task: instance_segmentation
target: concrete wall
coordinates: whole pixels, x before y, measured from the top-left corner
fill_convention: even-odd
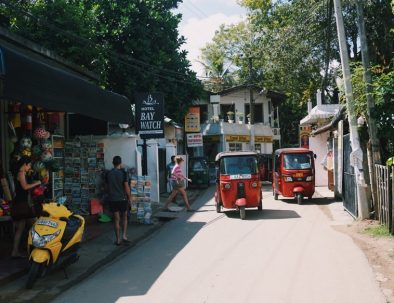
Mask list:
[[[309,142],[310,144],[309,149],[315,153],[317,157],[315,160],[315,182],[316,186],[328,186],[328,174],[324,167],[321,163],[324,159],[327,154],[327,140],[330,133],[326,132],[321,134],[311,137]]]

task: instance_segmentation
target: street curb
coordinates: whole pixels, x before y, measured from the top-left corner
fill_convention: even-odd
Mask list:
[[[82,274],[78,276],[71,278],[69,282],[59,287],[55,288],[48,289],[38,293],[34,297],[27,300],[16,302],[43,303],[49,302],[51,301],[60,294],[66,291],[80,282],[81,282],[93,274],[99,269],[115,260],[122,255],[127,251],[134,247],[141,242],[161,228],[164,224],[164,222],[157,222],[149,229],[142,234],[131,242],[130,245],[120,247],[108,255],[91,266]]]
[[[30,291],[20,287],[14,297],[7,296],[2,298],[9,300],[7,301],[11,303],[48,303],[50,302],[64,292],[93,275],[98,270],[104,266],[112,262],[129,250],[135,247],[160,229],[167,221],[156,220],[153,224],[149,225],[146,230],[141,232],[141,234],[131,241],[130,245],[118,247],[107,255],[100,259],[90,266],[86,268],[86,271],[75,276],[70,276],[64,284],[59,286],[54,286],[48,289],[38,290],[37,293],[28,298],[24,298],[24,293]],[[194,190],[188,194],[190,205],[205,191],[199,190]],[[8,278],[9,283],[4,283],[1,287],[11,283],[17,279],[21,278],[28,272],[25,270],[12,275],[12,279]],[[161,211],[159,207],[152,209],[152,218],[154,214]],[[96,239],[92,239],[86,242],[88,243],[93,241]]]

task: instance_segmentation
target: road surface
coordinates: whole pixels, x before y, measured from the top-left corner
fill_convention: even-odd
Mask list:
[[[381,303],[385,301],[365,256],[349,237],[332,229],[333,222],[325,213],[324,199],[314,200],[304,205],[298,205],[291,200],[273,200],[269,188],[265,188],[263,211],[247,210],[246,220],[240,220],[237,212],[231,210],[219,214],[215,211],[212,186],[195,202],[194,207],[199,209],[197,213],[184,213],[177,219],[166,224],[155,234],[80,284],[72,288],[56,299],[54,303],[69,302],[100,302],[193,303],[265,302],[270,303],[353,303]]]

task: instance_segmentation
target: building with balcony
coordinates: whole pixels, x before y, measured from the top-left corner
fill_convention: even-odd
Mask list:
[[[206,155],[211,163],[218,152],[225,151],[253,150],[262,154],[271,155],[274,149],[280,146],[280,134],[279,105],[285,100],[286,96],[280,93],[259,88],[254,85],[250,90],[249,86],[243,85],[224,90],[214,95],[210,95],[209,102],[204,103],[200,101],[195,105],[200,106],[202,115],[201,132],[203,136],[203,148],[193,150],[193,155]],[[251,99],[251,97],[253,101],[254,124],[249,123]]]

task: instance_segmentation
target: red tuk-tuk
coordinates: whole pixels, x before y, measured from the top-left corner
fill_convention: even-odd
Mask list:
[[[262,197],[261,184],[258,166],[258,154],[254,152],[244,151],[240,151],[238,152],[222,152],[218,154],[215,159],[217,172],[215,199],[216,210],[219,214],[221,211],[221,207],[228,209],[239,209],[241,219],[245,219],[246,215],[245,208],[256,207],[260,210],[262,210]]]
[[[310,150],[303,148],[285,148],[283,149],[279,149],[275,151],[273,162],[273,181],[272,183],[274,199],[277,200],[279,195],[286,197],[295,197],[298,204],[302,203],[304,197],[312,198],[315,190],[315,173],[314,162],[315,154]]]

